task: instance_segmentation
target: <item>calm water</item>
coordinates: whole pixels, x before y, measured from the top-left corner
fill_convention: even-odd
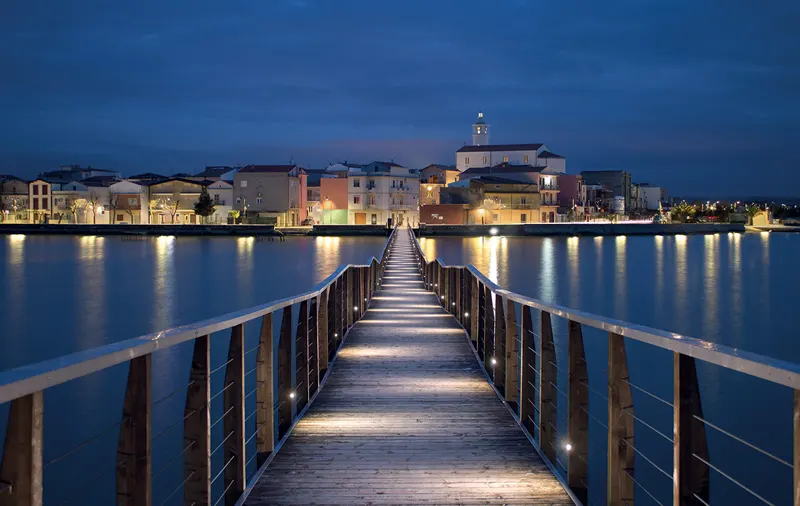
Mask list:
[[[500,286],[531,297],[619,319],[676,332],[781,359],[800,362],[799,334],[795,318],[800,284],[800,235],[764,233],[661,237],[483,238],[423,238],[420,243],[428,258],[441,257],[446,264],[473,264]],[[791,462],[792,425],[792,391],[698,361],[698,372],[705,419]],[[792,470],[708,428],[710,461],[774,504],[791,504]],[[595,418],[590,421],[590,503],[603,504],[606,449],[606,424],[607,336],[583,327],[590,381],[590,411]],[[672,398],[672,354],[628,341],[627,350],[631,382],[671,402]],[[637,421],[634,446],[670,475],[672,467],[671,443]],[[672,432],[672,408],[634,389],[635,415],[670,437]],[[664,504],[671,502],[671,481],[637,454],[635,478]],[[712,504],[764,504],[711,470]],[[566,384],[566,323],[553,318],[560,385]],[[637,488],[637,503],[657,504]],[[566,413],[566,399],[559,394],[559,413]],[[560,418],[559,435],[566,434],[566,419]],[[559,460],[566,462],[565,452],[560,448]]]
[[[284,243],[259,242],[246,238],[155,238],[138,241],[96,237],[84,238],[0,236],[0,370],[6,369],[248,307],[307,290],[345,263],[361,263],[382,250],[384,238],[290,238]],[[449,264],[474,264],[499,285],[535,298],[637,323],[665,329],[783,359],[800,361],[794,313],[800,281],[800,234],[725,234],[707,236],[587,238],[430,238],[420,241],[428,257],[440,256]],[[790,461],[791,457],[791,391],[698,362],[705,418]],[[45,392],[45,463],[119,421],[127,368],[117,367]],[[107,436],[72,456],[45,466],[46,501],[103,504],[112,502],[116,431],[111,430]],[[791,470],[708,429],[711,460],[777,505],[790,503]],[[583,331],[592,391],[590,398],[590,474],[591,504],[603,502],[605,451],[605,399],[607,338],[599,332]],[[183,395],[175,395],[154,407],[154,435],[160,434],[154,456],[154,503],[161,504],[182,478],[180,462],[169,465],[170,459],[181,451],[180,430],[170,428],[183,417]],[[671,354],[630,342],[627,349],[632,382],[669,401],[672,397]],[[192,347],[179,346],[154,354],[153,398],[159,400],[186,383]],[[635,446],[664,470],[671,471],[671,444],[637,422]],[[672,409],[635,390],[636,415],[670,436]],[[667,503],[672,483],[638,456],[636,478],[662,502]],[[761,503],[712,472],[712,504],[756,504]],[[561,383],[565,380],[564,322],[553,319]],[[224,363],[228,336],[212,337],[212,368]],[[246,348],[256,344],[258,324],[246,326]],[[212,393],[221,390],[223,372],[212,377]],[[214,448],[223,438],[220,423],[212,434]],[[221,404],[212,402],[212,421],[222,414]],[[656,504],[652,500],[637,490],[637,503]],[[7,409],[0,405],[0,431],[4,430]],[[214,474],[222,467],[218,454],[211,469]],[[559,413],[565,413],[566,399],[559,397]],[[180,504],[180,492],[168,504]],[[562,417],[558,432],[566,428]]]

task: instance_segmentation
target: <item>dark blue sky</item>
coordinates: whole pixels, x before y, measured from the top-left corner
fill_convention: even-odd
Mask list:
[[[63,163],[79,163],[131,172],[194,172],[210,164],[283,163],[292,158],[315,169],[335,160],[391,159],[416,168],[433,162],[454,163],[454,151],[470,139],[470,124],[481,107],[491,125],[493,143],[542,142],[568,159],[568,172],[616,167],[632,171],[634,181],[666,184],[672,194],[798,195],[800,124],[800,1],[784,0],[757,3],[732,0],[529,1],[525,0],[442,1],[252,0],[225,2],[177,0],[150,2],[4,0],[0,10],[0,171],[30,176]]]

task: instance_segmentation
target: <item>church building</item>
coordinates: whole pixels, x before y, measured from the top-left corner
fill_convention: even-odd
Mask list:
[[[547,167],[553,172],[565,173],[566,169],[566,162],[565,158],[549,151],[545,145],[540,143],[524,144],[489,144],[489,127],[484,118],[483,113],[479,111],[477,120],[472,127],[472,146],[465,145],[456,152],[456,166],[459,172],[476,167],[492,167],[499,164],[528,165],[535,167]]]

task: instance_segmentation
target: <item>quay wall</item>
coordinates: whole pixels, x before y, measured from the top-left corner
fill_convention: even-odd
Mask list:
[[[60,224],[0,224],[0,234],[79,235],[127,235],[160,236],[166,235],[181,236],[257,236],[282,235],[271,225],[228,225],[156,224]]]
[[[649,224],[633,223],[629,224],[556,223],[544,224],[486,225],[431,225],[421,226],[417,231],[418,236],[461,236],[465,237],[497,235],[502,236],[567,236],[580,235],[603,236],[628,235],[664,235],[687,234],[703,234],[737,232],[745,232],[745,226],[741,224]],[[494,235],[491,229],[496,229]]]
[[[388,236],[390,230],[384,225],[314,225],[309,235],[322,236]]]

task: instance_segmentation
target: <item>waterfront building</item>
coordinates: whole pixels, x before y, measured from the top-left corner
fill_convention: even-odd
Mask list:
[[[307,197],[306,201],[307,213],[307,217],[312,219],[315,224],[322,223],[321,188],[321,181],[323,177],[337,177],[329,173],[324,169],[305,169],[307,174]]]
[[[650,211],[654,211],[659,209],[659,204],[666,204],[666,189],[662,187],[648,184],[648,183],[637,184],[640,198],[643,204],[643,209]]]
[[[168,177],[157,173],[148,172],[129,176],[131,177],[126,178],[127,180],[148,183],[156,182],[161,181],[168,179]]]
[[[80,181],[91,178],[98,177],[108,177],[121,179],[121,173],[113,170],[100,169],[94,168],[90,166],[83,168],[78,165],[63,165],[57,170],[49,171],[39,174],[38,179],[50,181],[54,183],[68,183],[74,181]]]
[[[149,195],[150,189],[148,184],[131,180],[121,180],[109,186],[109,210],[111,223],[146,224],[150,222],[149,201]]]
[[[632,206],[632,193],[631,176],[629,172],[621,170],[599,170],[597,171],[583,171],[580,173],[583,178],[585,184],[592,185],[600,185],[611,191],[613,197],[622,197],[625,209],[630,209]]]
[[[439,204],[439,193],[440,189],[453,182],[458,181],[458,177],[459,173],[455,165],[450,165],[432,164],[420,170],[420,206]]]
[[[419,213],[420,177],[418,173],[393,162],[382,162],[376,161],[359,168],[348,168],[348,224],[374,224],[385,225],[390,218],[393,224],[414,226],[419,223]]]
[[[488,167],[503,163],[529,165],[539,167],[548,167],[555,172],[564,173],[566,169],[566,161],[563,156],[553,153],[543,143],[513,144],[489,144],[489,125],[484,121],[483,112],[479,112],[477,121],[472,125],[472,138],[474,143],[470,146],[465,145],[456,151],[456,166],[459,173],[474,167]]]
[[[29,201],[30,205],[28,209],[28,218],[31,223],[47,223],[53,208],[52,201],[52,188],[53,184],[58,184],[45,179],[37,178],[29,183]]]
[[[214,203],[215,210],[212,215],[203,220],[203,223],[210,224],[227,224],[230,211],[233,211],[233,182],[223,179],[219,179],[208,185],[207,189],[210,196]]]
[[[22,222],[28,220],[28,214],[29,190],[28,183],[22,179],[11,175],[0,175],[0,221],[7,223]]]
[[[332,177],[323,177],[320,181],[320,191],[321,223],[326,225],[335,224],[345,225],[348,224],[348,182],[347,171],[343,172],[332,172],[339,175]]]
[[[195,224],[200,222],[195,212],[194,207],[200,196],[203,187],[208,187],[211,183],[207,181],[194,181],[182,178],[172,178],[150,184],[149,189],[149,201],[150,223],[157,224]]]
[[[307,215],[307,174],[304,168],[297,165],[248,165],[235,173],[233,194],[234,200],[234,209],[239,210],[248,223],[256,223],[273,224],[277,226],[299,226]]]
[[[567,220],[584,220],[590,217],[593,208],[587,199],[586,187],[584,185],[582,176],[574,174],[561,174],[558,178],[559,194],[558,192],[559,213],[567,216]]]
[[[206,166],[204,170],[196,174],[181,176],[187,179],[197,181],[209,181],[211,182],[223,180],[233,183],[234,174],[241,168],[237,166]]]

